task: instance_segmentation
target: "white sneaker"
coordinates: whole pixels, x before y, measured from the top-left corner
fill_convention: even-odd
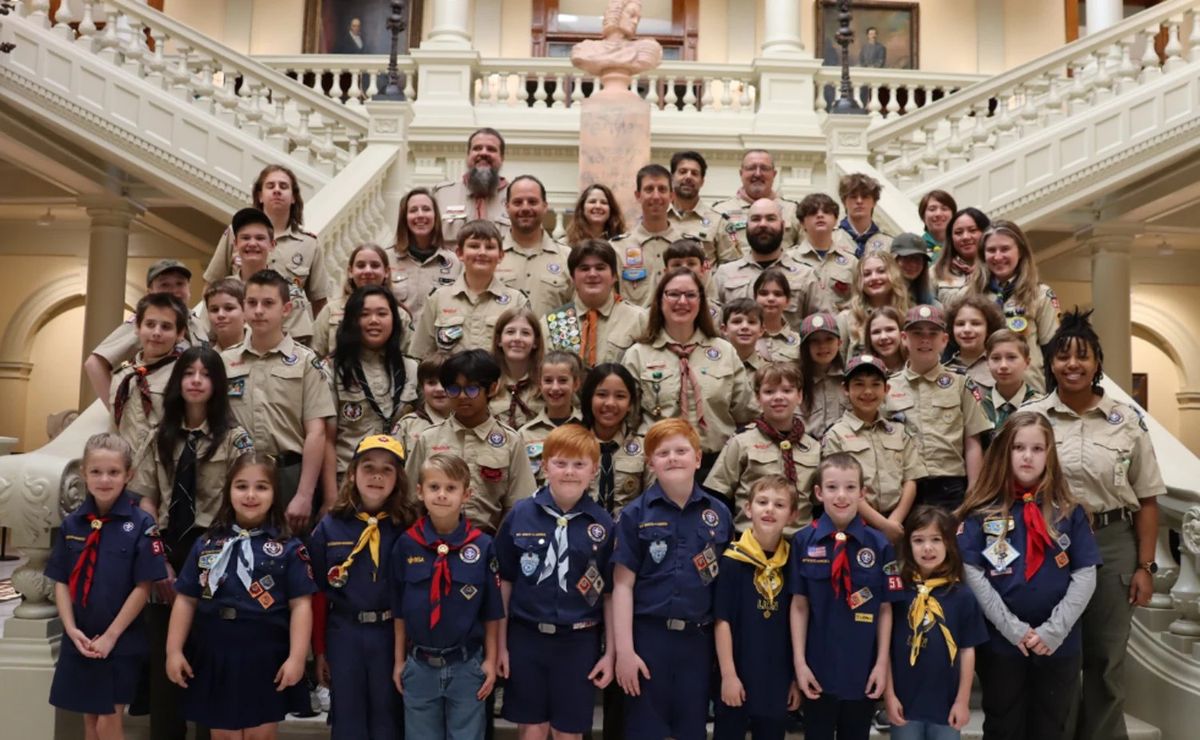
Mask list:
[[[331,694],[330,689],[322,685],[318,685],[314,692],[314,705],[319,711],[329,713],[331,706]]]

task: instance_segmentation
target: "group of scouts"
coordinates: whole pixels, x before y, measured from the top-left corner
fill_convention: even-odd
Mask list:
[[[1052,290],[1041,284],[1025,233],[935,191],[920,201],[927,233],[886,236],[872,220],[881,186],[863,174],[844,177],[837,201],[817,193],[797,203],[777,196],[771,154],[747,151],[736,196],[706,207],[699,199],[708,164],[693,150],[637,173],[640,220],[628,230],[610,188],[595,184],[579,196],[563,245],[546,233],[546,190],[536,177],[502,178],[504,138],[487,128],[470,136],[463,178],[403,197],[394,245],[354,248],[341,294],[332,297],[316,236],[303,231],[303,202],[292,172],[266,167],[253,188],[253,207],[235,213],[207,271],[203,305],[188,310],[190,270],[171,259],[154,263],[135,313],[86,360],[85,373],[112,412],[112,432],[91,437],[81,457],[87,500],[63,521],[48,568],[65,631],[50,703],[84,715],[88,740],[122,738],[122,715],[147,684],[153,738],[184,738],[189,721],[217,738],[272,738],[286,713],[310,709],[306,673],[331,689],[333,738],[485,738],[495,710],[529,738],[589,736],[600,689],[604,737],[701,739],[711,718],[715,738],[782,738],[802,710],[806,738],[867,738],[873,723],[900,739],[959,737],[979,674],[986,738],[1124,738],[1121,672],[1132,609],[1150,598],[1161,478],[1140,412],[1102,395],[1102,350],[1085,313],[1061,314]]]

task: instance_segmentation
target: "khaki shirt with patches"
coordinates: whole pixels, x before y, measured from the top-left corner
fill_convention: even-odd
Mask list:
[[[1024,405],[1020,409],[1034,411],[1046,417],[1053,427],[1059,463],[1073,495],[1093,514],[1118,508],[1141,509],[1141,500],[1165,494],[1166,490],[1147,427],[1136,409],[1103,395],[1095,407],[1079,415],[1063,403],[1055,391],[1045,397]]]
[[[770,474],[784,475],[783,452],[778,445],[756,427],[752,427],[731,438],[723,449],[704,483],[705,487],[727,495],[732,502],[735,514],[734,527],[740,531],[745,529],[751,524],[744,510],[749,498],[750,487],[758,480]],[[798,497],[797,521],[785,527],[784,532],[788,536],[812,521],[812,505],[810,497],[821,457],[821,448],[816,439],[805,433],[798,445],[793,446],[790,452],[796,469]]]
[[[419,471],[425,459],[440,453],[456,455],[467,463],[470,471],[472,494],[466,502],[464,510],[467,518],[490,534],[495,533],[503,517],[519,500],[531,496],[537,489],[520,433],[490,417],[474,428],[466,428],[453,416],[421,433],[405,465],[408,470]]]
[[[646,466],[643,435],[634,433],[626,433],[611,440],[618,443],[618,448],[613,454],[613,466],[614,484],[613,497],[614,507],[611,513],[615,515],[638,496],[655,481],[655,476]],[[589,495],[599,503],[599,473],[592,481],[588,489]]]
[[[513,407],[513,396],[510,386],[516,386],[519,381],[502,374],[497,386],[497,392],[489,401],[489,413],[499,421],[515,429],[519,429],[534,418],[544,406],[537,383],[531,380],[527,386],[521,390],[518,397],[531,412],[527,415],[519,406]],[[510,411],[514,412],[510,422]]]
[[[981,355],[968,365],[962,358],[960,353],[955,353],[945,364],[947,368],[964,374],[970,378],[986,392],[991,390],[995,385],[987,360],[986,353]]]
[[[1007,328],[1023,336],[1027,340],[1030,358],[1030,363],[1024,378],[1025,382],[1040,394],[1045,392],[1043,344],[1047,344],[1059,328],[1060,316],[1060,308],[1058,300],[1052,289],[1044,284],[1039,284],[1036,298],[1032,306],[1022,306],[1011,298],[1000,306],[1005,318]],[[999,304],[1001,296],[988,290],[984,295]]]
[[[520,427],[519,432],[525,444],[525,450],[536,482],[539,487],[546,484],[542,455],[544,440],[550,433],[560,425],[555,425],[550,419],[543,406],[535,417]],[[578,409],[572,407],[571,413],[564,423],[571,423],[582,424],[582,418]]]
[[[613,239],[611,243],[617,254],[619,273],[619,291],[624,301],[649,309],[659,277],[665,270],[665,252],[672,242],[682,238],[682,232],[677,224],[669,222],[668,228],[664,232],[650,233],[640,221],[631,232]]]
[[[741,255],[735,252],[718,252],[719,236],[724,229],[724,221],[720,213],[702,203],[698,203],[696,208],[685,212],[672,203],[669,207],[667,215],[669,220],[674,223],[682,238],[694,238],[702,244],[708,263],[713,266],[738,259]]]
[[[465,276],[460,276],[452,285],[436,289],[427,302],[425,309],[418,318],[409,350],[413,357],[422,358],[437,350],[455,352],[471,349],[491,350],[494,328],[499,317],[506,309],[527,305],[527,298],[520,291],[506,286],[495,277],[485,291],[476,295],[466,284]]]
[[[859,354],[866,352],[866,345],[862,334],[864,327],[858,325],[854,318],[853,311],[847,307],[836,314],[836,322],[841,341],[840,354],[844,362]]]
[[[597,311],[596,344],[596,364],[608,362],[620,362],[625,352],[645,330],[648,317],[647,310],[612,295]],[[547,351],[556,350],[572,352],[583,358],[582,342],[589,310],[575,293],[570,303],[552,310],[541,317],[540,325]]]
[[[359,357],[364,376],[374,398],[385,418],[381,418],[371,405],[362,387],[355,381],[348,390],[342,382],[338,366],[331,363],[332,389],[337,419],[337,436],[335,447],[338,478],[344,474],[359,442],[368,435],[388,433],[397,422],[403,407],[416,398],[416,377],[415,364],[410,367],[406,359],[405,383],[401,390],[399,403],[392,405],[392,379],[387,371],[382,353],[364,348]]]
[[[209,460],[203,459],[211,443],[209,425],[205,420],[198,429],[204,434],[196,450],[196,487],[194,491],[195,526],[208,528],[220,507],[223,489],[230,469],[239,456],[254,451],[252,439],[243,427],[234,425],[217,443]],[[175,482],[174,469],[183,451],[185,440],[181,438],[175,443],[172,461],[172,471],[168,473],[165,463],[160,457],[157,445],[153,443],[136,469],[134,477],[129,485],[130,490],[148,499],[157,506],[159,527],[165,529],[169,526],[169,510]]]
[[[679,358],[666,346],[670,340],[664,329],[652,343],[635,343],[626,353],[622,363],[639,382],[643,420],[638,432],[644,434],[654,422],[669,418],[682,418],[692,424],[700,434],[702,450],[707,453],[719,452],[739,424],[754,420],[753,393],[744,365],[731,344],[719,337],[706,337],[698,329],[686,343],[696,345],[687,359],[699,386],[705,426],[699,427],[691,398],[687,409],[680,409],[682,379]]]
[[[984,399],[982,403],[985,413],[992,422],[996,430],[1000,429],[1007,417],[1027,403],[1041,398],[1043,394],[1038,393],[1023,382],[1011,399],[1006,398],[996,386],[985,392]]]
[[[285,333],[306,346],[311,344],[314,331],[314,319],[311,303],[302,289],[294,283],[289,283],[289,300],[293,306],[283,321],[283,329]],[[198,306],[195,313],[212,335],[206,304]],[[235,274],[230,276],[241,282],[241,275]]]
[[[145,413],[136,381],[131,381],[128,398],[124,405],[120,423],[116,425],[116,432],[132,447],[134,467],[138,465],[146,453],[146,448],[151,442],[163,415],[163,394],[176,362],[170,362],[160,367],[146,377],[151,395],[151,412],[149,416]],[[109,392],[109,409],[115,409],[114,401],[118,390],[125,378],[135,373],[137,368],[143,362],[140,350],[132,360],[125,363],[113,372]]]
[[[925,374],[917,374],[908,366],[891,377],[886,411],[893,421],[902,422],[920,446],[920,458],[924,461],[929,477],[965,476],[964,437],[979,435],[993,428],[981,405],[983,391],[967,377],[954,372],[939,363]]]
[[[442,422],[447,419],[426,406],[403,415],[389,431],[389,435],[401,441],[407,454],[411,453],[420,434],[431,427]]]
[[[527,296],[532,311],[539,316],[569,301],[573,292],[567,264],[570,249],[554,241],[544,230],[540,244],[532,249],[517,245],[510,232],[502,242],[503,256],[496,270],[495,277],[508,287],[519,290]]]
[[[815,272],[816,284],[810,295],[811,305],[810,312],[824,311],[836,314],[845,308],[850,300],[858,262],[853,250],[841,248],[836,239],[833,245],[823,256],[805,239],[801,244],[790,251],[789,256],[801,263],[809,266]]]
[[[439,248],[427,260],[419,261],[408,251],[402,257],[393,246],[387,249],[391,272],[390,287],[395,298],[413,317],[419,317],[425,306],[429,296],[437,288],[451,285],[462,274],[463,266],[453,251],[447,248]]]
[[[947,274],[945,278],[940,278],[934,277],[936,285],[936,300],[944,306],[948,305],[956,296],[966,289],[968,276],[960,275],[948,269]]]
[[[228,377],[227,394],[237,422],[250,432],[257,451],[272,454],[288,452],[301,453],[304,445],[306,422],[336,416],[327,368],[312,350],[285,336],[280,344],[260,355],[249,342],[222,352]]]
[[[139,349],[139,340],[137,336],[136,315],[131,315],[107,336],[92,352],[109,363],[110,368],[115,368],[133,359]],[[203,305],[196,310],[190,313],[187,330],[175,348],[180,351],[207,341],[209,336],[207,320],[204,316]]]
[[[330,278],[325,264],[324,251],[319,247],[317,235],[290,227],[286,232],[276,234],[276,245],[268,259],[268,267],[277,271],[306,294],[310,304],[329,298],[331,289]],[[233,231],[227,226],[204,273],[205,282],[211,284],[224,277],[237,275],[240,261],[231,245]]]
[[[852,254],[857,254],[858,244],[853,235],[843,227],[840,226],[833,231],[834,245]],[[892,236],[880,231],[868,238],[864,248],[864,256],[876,251],[889,250],[893,241]]]
[[[850,407],[844,388],[844,375],[841,369],[831,366],[825,374],[814,379],[809,412],[804,417],[804,423],[807,431],[815,437],[820,438]]]
[[[851,411],[847,411],[822,437],[822,457],[839,452],[849,453],[862,467],[867,500],[874,509],[885,516],[889,515],[900,502],[903,483],[926,477],[926,468],[918,453],[918,444],[902,424],[890,422],[880,412],[874,422],[866,423]]]
[[[804,317],[815,310],[813,297],[817,290],[817,278],[812,268],[799,262],[785,252],[780,259],[765,266],[751,257],[744,257],[724,265],[717,269],[715,277],[720,302],[725,305],[738,298],[755,299],[753,286],[758,277],[770,267],[776,267],[782,270],[786,276],[791,294],[784,316],[792,330],[799,331]]]
[[[724,222],[718,238],[717,253],[744,255],[751,253],[746,240],[746,230],[751,202],[739,196],[730,198],[713,203],[712,209],[721,215]],[[789,199],[778,197],[774,201],[780,206],[784,223],[782,246],[785,250],[796,244],[802,236],[802,229],[797,216],[798,202]]]
[[[801,355],[801,346],[800,335],[790,327],[785,325],[784,329],[777,333],[764,332],[763,336],[757,342],[755,356],[760,357],[761,361],[756,365],[755,369],[767,363],[799,362]]]
[[[510,224],[505,205],[507,189],[507,182],[502,178],[496,193],[488,199],[477,199],[469,194],[464,177],[437,184],[433,189],[433,195],[439,209],[442,220],[441,228],[444,242],[448,244],[456,244],[459,231],[464,224],[472,220],[485,219],[492,221],[503,233],[507,233]]]

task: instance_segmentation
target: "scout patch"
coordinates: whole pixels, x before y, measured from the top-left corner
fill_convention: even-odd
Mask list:
[[[520,567],[523,575],[529,577],[534,574],[540,561],[540,557],[538,553],[532,552],[524,552],[520,558]]]
[[[1060,552],[1055,558],[1056,565],[1060,568],[1066,567],[1069,562],[1069,558],[1068,553],[1064,552]]]
[[[552,274],[557,274],[561,272],[561,266],[557,263],[551,263],[547,265],[547,270]]]
[[[1022,316],[1012,316],[1007,318],[1006,324],[1011,331],[1018,333],[1023,333],[1028,327],[1028,320]]]
[[[848,264],[848,259],[843,255],[839,253],[835,253],[835,262],[840,265],[844,265]]]
[[[275,600],[270,593],[265,592],[258,596],[257,600],[264,609],[269,609],[274,604]]]
[[[626,453],[630,455],[638,455],[641,450],[639,443],[635,440],[631,439],[626,443],[625,448]]]
[[[593,523],[587,526],[588,537],[594,542],[599,543],[603,542],[607,533],[606,528],[601,524],[597,523]]]
[[[701,513],[701,518],[705,525],[709,527],[716,527],[719,523],[719,516],[713,509],[706,509]]]
[[[947,374],[943,374],[938,377],[936,382],[939,387],[944,388],[948,388],[953,384],[953,379],[951,375]]]
[[[335,565],[330,568],[327,573],[327,580],[330,586],[336,588],[340,588],[344,587],[348,580],[348,573],[339,565]]]
[[[462,337],[464,332],[461,325],[454,325],[452,326],[442,327],[437,330],[437,340],[439,344],[444,346],[453,344],[459,341]]]
[[[478,593],[478,589],[474,586],[470,584],[466,584],[460,588],[460,593],[466,600],[470,600]]]
[[[299,253],[295,253],[291,259],[291,263],[295,266],[301,266],[303,263],[303,255]]]
[[[652,559],[656,564],[660,564],[664,559],[667,553],[668,547],[666,540],[656,540],[650,544],[648,550]]]
[[[161,533],[160,529],[156,524],[152,524],[143,532],[144,536],[151,537],[160,537]]]
[[[342,416],[349,421],[355,421],[361,418],[363,413],[362,404],[358,402],[347,402],[342,405]]]
[[[986,519],[983,523],[983,531],[985,535],[999,536],[1004,534],[1007,531],[1012,531],[1014,524],[1013,518],[1009,517],[1007,522],[1001,518]]]
[[[533,459],[541,457],[543,450],[543,443],[532,443],[526,445],[526,453],[529,458]]]
[[[134,531],[135,527],[134,523],[131,521],[126,521],[122,526],[123,531],[130,533]]]
[[[243,376],[238,378],[233,378],[228,380],[227,392],[227,396],[232,397],[243,397],[245,392],[245,384],[246,380]]]
[[[493,431],[487,435],[487,441],[491,446],[499,448],[505,444],[506,436],[500,431]]]
[[[981,403],[983,398],[982,389],[970,378],[965,378],[965,386],[977,403]]]
[[[823,545],[819,546],[809,546],[807,552],[807,556],[811,558],[827,558],[827,548]]]
[[[848,603],[851,609],[855,609],[871,600],[873,595],[868,587],[863,587],[849,596]]]
[[[894,592],[903,590],[903,581],[899,575],[887,576],[887,586],[888,590]]]
[[[253,581],[250,585],[248,592],[251,597],[257,599],[265,590],[258,581]]]
[[[882,569],[884,575],[890,576],[899,575],[899,566],[897,561],[893,560],[885,563]]]
[[[1069,549],[1071,543],[1071,539],[1065,532],[1059,535],[1057,541],[1060,549],[1065,550]]]
[[[219,556],[219,552],[213,552],[211,553],[202,553],[198,559],[198,567],[202,570],[210,570],[216,562]]]
[[[234,440],[234,447],[240,452],[242,452],[253,449],[253,443],[251,438],[248,433],[243,433]]]
[[[151,546],[152,554],[157,555],[165,555],[165,547],[161,539],[155,538],[151,542]]]
[[[858,552],[856,557],[858,564],[864,568],[869,568],[873,567],[876,561],[875,552],[869,548],[861,548]]]
[[[1110,424],[1117,425],[1121,423],[1124,419],[1123,415],[1115,409],[1108,415],[1107,420]]]
[[[473,564],[479,560],[481,553],[477,545],[469,543],[460,550],[460,558],[464,563]]]
[[[278,557],[282,555],[284,551],[284,545],[274,540],[268,540],[263,543],[262,549],[265,554],[270,557]]]
[[[721,353],[719,349],[714,347],[710,347],[712,348],[707,349],[705,353],[706,357],[711,360],[719,360],[721,356]]]
[[[274,581],[272,575],[267,575],[258,580],[264,589],[269,590],[275,586]]]
[[[1007,539],[998,539],[982,551],[983,556],[992,564],[995,569],[1000,570],[1004,569],[1020,556],[1016,549],[1009,543]]]
[[[502,469],[482,466],[480,466],[480,474],[483,479],[488,482],[498,482],[502,480],[504,471]]]
[[[854,615],[856,623],[861,623],[874,624],[874,614],[867,612],[856,612]]]
[[[501,294],[496,296],[496,302],[501,305],[506,305],[510,302],[511,298],[506,294]]]
[[[693,563],[704,585],[709,585],[719,575],[719,567],[716,554],[711,545],[706,547],[693,558]]]

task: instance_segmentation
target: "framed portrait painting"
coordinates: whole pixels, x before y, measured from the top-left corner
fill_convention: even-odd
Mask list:
[[[391,39],[386,23],[391,11],[391,4],[383,0],[306,0],[304,53],[333,54],[390,54]],[[410,48],[410,38],[420,39],[424,0],[407,0],[406,5],[406,29],[400,33],[399,54],[407,54]]]
[[[919,69],[919,10],[916,2],[851,2],[852,19],[850,24],[853,35],[849,48],[851,66],[902,69]],[[815,4],[817,41],[824,66],[841,66],[840,50],[836,37],[839,24],[836,1],[822,0]]]

